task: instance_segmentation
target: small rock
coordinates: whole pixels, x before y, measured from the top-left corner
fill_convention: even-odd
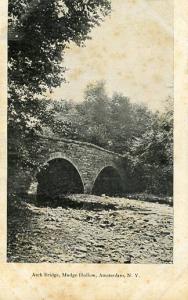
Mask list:
[[[86,253],[77,253],[75,254],[76,258],[85,258],[86,257]]]
[[[43,257],[39,260],[42,262],[48,262],[49,261],[49,257]]]
[[[87,252],[87,248],[83,246],[81,246],[77,247],[79,246],[75,247],[75,251],[76,250],[83,252]]]
[[[104,245],[104,244],[99,243],[94,245],[97,247],[102,248],[106,247]]]
[[[166,231],[161,231],[162,234],[166,235],[170,235],[170,232]]]
[[[100,224],[100,227],[103,228],[107,227],[106,224]]]
[[[134,226],[130,225],[129,224],[128,229],[133,229],[133,227]]]

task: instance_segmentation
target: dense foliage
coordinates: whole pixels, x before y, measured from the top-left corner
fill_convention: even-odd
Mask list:
[[[111,98],[106,94],[104,82],[98,82],[89,85],[86,89],[83,101],[79,104],[75,104],[65,100],[50,102],[50,109],[53,113],[52,122],[48,128],[45,128],[46,133],[93,143],[113,151],[123,154],[128,160],[129,172],[129,176],[131,176],[134,187],[138,191],[145,191],[160,194],[172,194],[173,168],[173,109],[172,101],[168,101],[166,109],[163,113],[153,113],[144,105],[133,104],[128,98],[120,94],[115,93]]]
[[[75,104],[72,102],[64,100],[51,102],[49,106],[49,110],[53,111],[53,119],[51,127],[53,133],[65,137],[76,138],[80,140],[90,142],[95,144],[120,153],[124,153],[128,151],[130,142],[133,138],[140,137],[145,132],[152,120],[153,114],[144,105],[132,104],[129,99],[121,94],[114,93],[110,98],[105,91],[105,86],[104,82],[96,82],[98,83],[88,85],[85,91],[83,100],[80,104]]]
[[[132,177],[136,179],[138,190],[141,186],[143,190],[157,194],[168,194],[172,195],[173,191],[173,118],[172,103],[163,114],[156,114],[153,116],[151,124],[147,128],[143,134],[135,139],[132,139],[129,150],[128,155],[131,168]]]

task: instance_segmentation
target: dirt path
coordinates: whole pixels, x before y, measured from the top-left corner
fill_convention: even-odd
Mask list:
[[[49,262],[58,263],[65,262],[106,263],[172,263],[173,241],[173,208],[164,204],[151,203],[121,198],[103,197],[84,195],[75,195],[70,198],[69,207],[44,208],[40,208],[30,204],[26,204],[22,209],[15,209],[9,213],[8,224],[8,262]]]

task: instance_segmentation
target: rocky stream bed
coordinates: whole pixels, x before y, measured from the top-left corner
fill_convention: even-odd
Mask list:
[[[173,257],[173,208],[167,204],[151,203],[143,201],[124,198],[103,197],[88,195],[73,195],[54,204],[53,207],[39,207],[34,204],[22,201],[20,205],[16,205],[8,207],[8,235],[7,262],[34,263],[42,262],[61,263],[140,263],[144,264],[155,263],[172,263]]]

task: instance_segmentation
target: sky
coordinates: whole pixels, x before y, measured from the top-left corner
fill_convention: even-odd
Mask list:
[[[106,81],[106,89],[109,96],[116,92],[120,93],[130,98],[131,102],[143,103],[153,110],[162,110],[168,97],[173,95],[173,0],[112,0],[112,12],[99,27],[93,29],[91,35],[92,39],[85,42],[85,47],[81,48],[73,44],[66,51],[63,64],[67,67],[66,78],[67,82],[55,89],[51,97],[57,99],[71,99],[77,103],[83,101],[83,93],[87,84],[102,80]]]

